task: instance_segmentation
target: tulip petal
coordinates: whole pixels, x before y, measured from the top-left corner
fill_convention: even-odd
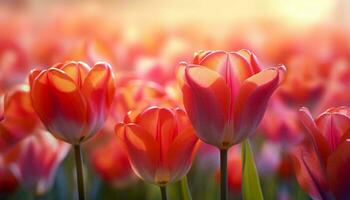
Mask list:
[[[165,154],[168,150],[173,141],[176,137],[178,132],[177,129],[177,121],[174,120],[174,113],[170,110],[165,108],[151,107],[140,114],[136,119],[136,123],[149,133],[149,134],[153,136],[157,142],[160,148],[160,162],[161,166],[167,155]]]
[[[72,79],[62,71],[58,69],[52,68],[46,71],[42,71],[34,81],[31,90],[32,104],[38,115],[50,132],[55,136],[70,143],[79,143],[84,137],[82,132],[82,128],[86,122],[86,103],[77,87]]]
[[[195,155],[200,143],[198,139],[194,133],[193,129],[189,128],[178,135],[171,145],[167,153],[167,157],[166,164],[170,172],[171,176],[170,182],[174,182],[178,180],[185,175],[186,175],[190,168]]]
[[[98,130],[103,124],[107,116],[113,100],[115,92],[115,85],[114,76],[111,69],[110,65],[106,63],[97,63],[91,70],[84,81],[82,90],[84,95],[88,102],[88,123],[90,127],[86,130],[90,130],[87,137],[89,138],[98,131]]]
[[[194,54],[194,57],[192,63],[197,65],[201,64],[200,63],[203,59],[204,58],[211,53],[211,51],[207,51],[201,50],[197,52]]]
[[[80,62],[75,62],[71,61],[63,65],[61,68],[67,74],[72,78],[78,87],[79,88],[81,88],[86,77],[90,70],[90,68],[86,63]]]
[[[314,146],[316,152],[319,157],[320,161],[324,164],[326,163],[327,158],[330,154],[330,150],[327,142],[325,138],[320,132],[317,127],[311,115],[311,114],[307,108],[303,107],[304,108],[299,109],[299,118],[300,120],[304,125],[307,130],[308,136],[310,140]]]
[[[122,142],[124,146],[128,153],[129,159],[132,167],[135,173],[141,178],[145,180],[150,182],[154,182],[154,181],[159,160],[159,153],[160,149],[158,147],[154,138],[141,127],[135,124],[126,124],[120,123],[115,126],[115,132]]]
[[[175,114],[178,126],[178,132],[183,132],[181,131],[185,130],[189,128],[192,128],[193,130],[193,128],[186,113],[183,109],[177,108],[174,110],[174,114]]]
[[[246,79],[252,75],[251,67],[248,61],[244,57],[237,53],[233,52],[218,51],[214,51],[206,56],[201,60],[200,65],[207,67],[216,71],[220,73],[225,79],[226,83],[229,87],[231,92],[231,97],[235,97],[237,93],[242,82]]]
[[[350,178],[349,180],[350,174],[350,141],[345,141],[339,145],[334,153],[329,156],[327,163],[327,174],[330,187],[335,197],[340,200],[345,200],[349,198],[350,194],[350,189],[349,191],[350,183]]]
[[[252,76],[243,82],[237,97],[235,101],[234,122],[235,136],[235,143],[238,143],[242,141],[248,136],[253,133],[259,124],[265,112],[267,105],[268,101],[270,97],[277,87],[279,83],[279,69],[274,68],[264,70],[259,73]]]
[[[261,68],[257,58],[254,53],[250,52],[249,50],[243,49],[237,52],[237,53],[244,57],[249,61],[250,61],[251,69],[253,73],[254,74],[259,73],[261,70]]]
[[[33,116],[34,112],[33,107],[32,107],[29,93],[29,89],[27,85],[20,85],[20,86],[16,88],[12,91],[6,94],[4,98],[4,116],[6,116],[6,118],[11,118],[28,117],[31,115]]]
[[[317,155],[311,143],[307,142],[297,147],[293,150],[292,155],[293,163],[297,179],[302,188],[314,199],[329,199],[330,195],[329,189],[326,180],[325,174],[323,173],[323,169],[321,165]]]
[[[350,132],[350,117],[345,114],[338,112],[339,111],[334,109],[336,108],[331,108],[326,111],[319,116],[315,121],[316,124],[321,134],[325,137],[331,152],[335,150],[339,143],[346,139],[348,135]]]
[[[30,71],[29,78],[29,84],[31,88],[33,84],[33,83],[36,78],[40,74],[42,70],[36,69],[34,69]]]
[[[183,62],[179,63],[179,65],[176,71],[176,78],[178,83],[180,87],[181,88],[182,88],[185,82],[184,81],[185,70],[188,64],[186,62]]]
[[[223,145],[222,136],[227,117],[228,107],[228,101],[230,93],[224,79],[216,72],[200,66],[188,66],[185,71],[185,83],[182,88],[184,105],[188,114],[190,120],[199,138],[200,138],[205,142],[220,147]]]

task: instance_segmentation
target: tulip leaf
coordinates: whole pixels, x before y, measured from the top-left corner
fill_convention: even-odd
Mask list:
[[[250,144],[249,139],[246,139],[242,144],[242,175],[242,193],[243,199],[250,200],[252,199],[257,200],[263,200],[262,190],[261,189],[260,182],[253,155]]]
[[[188,184],[187,176],[185,176],[181,179],[180,183],[181,185],[181,189],[182,199],[185,200],[192,200],[191,194],[189,189]]]

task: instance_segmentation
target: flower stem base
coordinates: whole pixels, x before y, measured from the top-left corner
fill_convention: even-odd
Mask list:
[[[221,190],[221,194],[220,192],[221,198],[221,200],[227,200],[228,198],[228,187],[227,170],[227,149],[223,149],[221,150],[220,151],[220,175],[221,175],[220,179],[221,185],[220,183]]]
[[[76,164],[76,168],[77,180],[78,190],[79,200],[85,200],[84,182],[83,171],[83,162],[82,158],[81,149],[80,145],[74,145],[75,160]]]

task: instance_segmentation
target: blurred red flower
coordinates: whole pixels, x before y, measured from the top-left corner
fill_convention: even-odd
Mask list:
[[[56,139],[46,131],[42,130],[38,130],[38,132],[27,137],[19,142],[12,148],[7,153],[7,158],[8,166],[13,166],[17,167],[18,173],[18,180],[20,184],[34,193],[40,195],[44,193],[49,190],[53,183],[56,171],[59,165],[63,160],[67,154],[69,149],[69,145]]]
[[[21,85],[16,87],[4,95],[3,103],[3,113],[0,122],[0,151],[4,151],[15,144],[22,139],[29,135],[33,133],[38,126],[39,121],[33,108],[31,102],[29,92],[29,87],[25,85]]]

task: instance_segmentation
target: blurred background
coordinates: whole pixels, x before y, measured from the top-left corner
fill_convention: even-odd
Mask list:
[[[195,51],[220,49],[234,51],[241,49],[248,49],[255,53],[264,67],[275,66],[282,63],[287,66],[287,74],[284,82],[271,101],[266,115],[256,135],[252,138],[253,148],[265,199],[309,199],[307,195],[299,186],[295,178],[290,157],[290,150],[304,138],[304,131],[296,116],[296,110],[301,106],[308,106],[315,115],[331,106],[350,105],[350,93],[343,92],[350,83],[350,0],[296,0],[292,1],[278,0],[228,0],[216,1],[194,0],[163,1],[159,0],[138,1],[134,0],[72,0],[0,0],[0,95],[5,94],[22,84],[27,83],[27,75],[31,69],[48,67],[58,62],[64,62],[68,60],[80,60],[92,65],[98,61],[106,61],[112,64],[118,81],[117,93],[114,110],[100,134],[84,145],[86,174],[89,199],[161,199],[157,187],[140,181],[133,173],[125,155],[113,133],[113,125],[122,119],[128,110],[139,109],[152,105],[182,106],[181,93],[176,83],[176,69],[180,61],[191,61]],[[74,199],[74,166],[72,152],[67,152],[42,179],[27,183],[24,179],[18,180],[11,167],[0,159],[0,173],[10,173],[9,178],[0,180],[0,184],[9,186],[0,190],[0,197],[6,199]],[[204,143],[200,149],[188,177],[193,199],[211,200],[218,198],[218,162],[219,152]],[[232,149],[229,156],[229,182],[231,199],[240,199],[241,169],[240,151],[238,147]],[[11,146],[1,151],[1,157],[7,157],[7,152],[19,145],[36,130],[27,132]],[[179,199],[177,183],[169,188],[170,199]],[[52,187],[38,189],[39,181]]]

